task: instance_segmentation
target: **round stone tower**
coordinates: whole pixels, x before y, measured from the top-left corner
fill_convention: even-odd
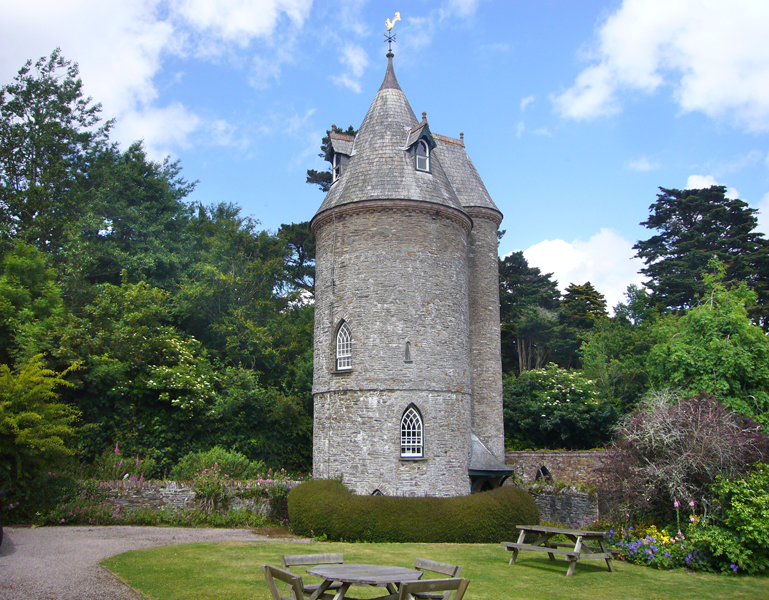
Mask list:
[[[316,237],[313,477],[342,479],[355,493],[412,496],[456,496],[470,493],[473,461],[481,465],[483,473],[504,472],[501,400],[501,371],[495,371],[500,361],[496,234],[501,215],[491,201],[472,200],[466,209],[456,190],[458,176],[448,174],[444,162],[459,165],[460,161],[444,148],[456,141],[432,134],[424,112],[418,121],[394,75],[392,53],[388,53],[386,76],[355,137],[331,132],[328,157],[334,166],[334,182],[310,225]],[[478,419],[473,418],[473,380],[488,384],[490,373],[495,378],[479,405],[484,411]],[[460,179],[474,186],[466,165],[478,176],[467,157]],[[473,235],[474,217],[484,225]],[[475,295],[470,287],[481,285],[485,291]]]

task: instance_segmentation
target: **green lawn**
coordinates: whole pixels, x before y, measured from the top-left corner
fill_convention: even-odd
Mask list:
[[[345,562],[408,566],[413,566],[415,556],[464,566],[463,575],[471,580],[465,599],[472,600],[493,600],[508,598],[531,600],[580,599],[592,600],[769,599],[769,578],[698,574],[681,571],[660,571],[615,561],[616,573],[609,573],[604,561],[586,561],[578,563],[573,578],[564,577],[569,564],[562,560],[551,562],[545,553],[522,552],[515,566],[508,566],[509,553],[498,545],[321,543],[307,544],[281,542],[227,542],[169,546],[128,552],[103,561],[103,565],[151,600],[270,599],[260,566],[264,564],[280,565],[280,555],[339,552],[345,553]],[[385,590],[355,587],[354,595],[361,598],[381,595]]]

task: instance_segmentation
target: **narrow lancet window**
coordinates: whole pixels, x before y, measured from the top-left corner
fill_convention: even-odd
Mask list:
[[[418,410],[412,404],[404,413],[401,420],[401,458],[419,458],[423,457],[423,425],[421,416]]]
[[[429,146],[424,140],[420,140],[416,145],[415,156],[416,163],[415,165],[417,170],[430,172],[430,163]]]
[[[345,370],[350,370],[352,365],[352,349],[351,332],[349,327],[346,322],[342,322],[338,330],[336,338],[336,370],[340,371]]]
[[[411,346],[410,342],[406,342],[405,349],[405,362],[409,363],[412,362],[411,353]]]

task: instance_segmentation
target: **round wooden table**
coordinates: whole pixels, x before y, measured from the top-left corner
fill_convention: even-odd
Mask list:
[[[334,565],[317,565],[307,570],[308,574],[314,575],[326,579],[319,590],[326,590],[331,583],[337,581],[342,583],[339,593],[335,596],[335,600],[341,600],[351,585],[386,586],[390,594],[395,594],[397,590],[394,584],[406,581],[412,581],[420,579],[423,573],[417,570],[402,567],[359,564],[338,564]]]

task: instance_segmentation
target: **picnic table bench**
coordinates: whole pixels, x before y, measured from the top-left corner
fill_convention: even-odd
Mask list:
[[[548,552],[550,560],[555,560],[555,554],[565,555],[565,560],[569,561],[569,566],[566,576],[572,577],[577,561],[587,559],[604,559],[610,572],[615,571],[612,561],[621,551],[607,547],[605,542],[606,532],[600,532],[542,526],[524,526],[520,525],[515,527],[520,531],[517,543],[501,542],[502,546],[513,553],[509,564],[514,565],[520,550]],[[564,536],[572,542],[570,543],[550,541],[552,537],[558,535]],[[537,535],[536,540],[530,544],[525,544],[526,533]],[[592,546],[588,543],[598,544]]]

